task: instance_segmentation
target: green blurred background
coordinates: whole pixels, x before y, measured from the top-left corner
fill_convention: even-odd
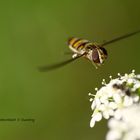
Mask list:
[[[106,121],[102,121],[96,124],[94,128],[90,128],[89,124],[91,117],[91,112],[88,94],[90,92],[95,93],[94,88],[101,86],[101,82],[103,78],[108,79],[109,74],[115,77],[118,72],[122,73],[131,72],[132,68],[136,70],[136,73],[140,73],[139,59],[140,45],[140,34],[134,36],[107,46],[109,56],[104,66],[96,70],[90,62],[82,58],[62,68],[52,72],[40,73],[36,68],[41,65],[51,64],[56,62],[65,60],[70,58],[71,56],[67,55],[63,55],[63,53],[69,50],[67,44],[67,39],[72,36],[84,38],[93,41],[102,42],[127,33],[140,29],[140,0],[85,0],[87,1],[77,0],[66,1],[36,0],[12,0],[6,1],[2,0],[0,4],[0,62],[1,66],[0,71],[0,118],[34,118],[36,123],[28,122],[20,122],[0,121],[0,139],[4,140],[8,140],[12,139],[17,140],[91,140],[103,140],[107,131],[107,125]]]

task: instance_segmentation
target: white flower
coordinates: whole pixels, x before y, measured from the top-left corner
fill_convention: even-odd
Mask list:
[[[122,116],[118,119],[119,118],[113,118],[109,120],[108,125],[110,129],[106,137],[106,140],[139,140],[140,138],[140,104],[132,104],[134,105],[121,109],[120,116]]]
[[[110,77],[111,79],[109,83],[107,85],[104,78],[102,82],[103,86],[98,90],[96,87],[96,93],[95,95],[89,94],[93,96],[93,98],[91,98],[92,104],[91,103],[91,108],[93,111],[92,118],[90,124],[91,128],[92,127],[94,126],[96,121],[100,121],[102,118],[109,119],[111,118],[109,117],[115,117],[116,119],[120,119],[121,117],[123,107],[124,108],[129,107],[139,102],[140,88],[140,76],[135,74],[133,70],[132,73],[128,74],[126,74],[123,76],[122,77],[119,73],[119,78],[114,79],[113,80],[111,75]]]
[[[99,121],[102,119],[102,116],[100,112],[95,112],[92,114],[92,118],[90,122],[90,127],[93,127],[94,126],[96,121],[98,122]]]
[[[99,109],[102,113],[102,114],[105,119],[109,119],[109,116],[113,116],[114,115],[114,111],[113,110],[111,105],[110,107],[110,103],[108,103],[100,105]]]
[[[133,103],[134,98],[133,100],[133,98],[126,95],[124,98],[123,105],[124,106],[126,107],[132,105]]]
[[[113,97],[115,103],[120,104],[122,103],[122,97],[120,92],[120,94],[118,93],[114,93],[112,97]]]

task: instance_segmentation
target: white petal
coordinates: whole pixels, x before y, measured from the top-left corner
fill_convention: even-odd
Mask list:
[[[96,104],[95,100],[94,100],[91,105],[91,109],[94,110],[96,106]]]
[[[103,112],[106,108],[104,104],[101,104],[100,107],[98,107],[99,110]]]
[[[126,107],[132,105],[133,104],[133,100],[132,97],[126,96],[125,95],[123,105]]]
[[[113,96],[113,92],[111,91],[109,92],[108,93],[108,98],[112,97]],[[111,89],[112,91],[112,86]],[[113,90],[114,90],[114,89],[113,88]]]
[[[133,134],[130,130],[130,132],[127,132],[124,136],[123,140],[139,140],[140,138],[139,139],[133,131]]]
[[[119,104],[122,102],[122,98],[121,98],[120,94],[117,93],[113,95],[113,98],[116,103]]]
[[[137,95],[133,97],[133,101],[135,102],[138,102],[139,100],[139,95],[138,97]]]
[[[102,119],[102,115],[99,111],[98,113],[96,113],[94,117],[95,121],[100,121]]]
[[[110,115],[109,117],[109,112],[108,111],[104,111],[103,113],[103,117],[106,119],[109,119]]]
[[[133,83],[133,79],[129,79],[127,80],[128,84],[132,84]]]
[[[108,106],[109,105],[109,101],[107,100],[104,102],[105,106]]]
[[[98,97],[97,99],[96,97],[95,102],[98,109],[98,105],[99,107],[101,103]]]
[[[109,131],[107,135],[106,140],[117,140],[121,139],[122,135],[120,131],[114,130],[110,130],[112,131]]]
[[[110,108],[115,109],[118,107],[116,103],[114,102],[110,102],[109,105]]]
[[[139,88],[140,88],[140,83],[136,83],[134,86],[135,90]]]
[[[113,118],[109,120],[108,123],[108,127],[113,129],[117,127],[116,126],[118,125],[118,120],[117,120]]]
[[[139,73],[136,77],[139,79],[140,79],[140,75]]]
[[[105,96],[101,96],[100,100],[102,104],[103,103],[108,102],[108,96],[104,95]]]
[[[93,116],[90,122],[90,127],[94,127],[95,123],[95,118],[94,120]]]
[[[115,119],[119,120],[120,118],[121,120],[122,115],[122,111],[119,109],[115,111],[114,115]]]
[[[110,109],[108,111],[110,116],[114,116],[114,110]]]

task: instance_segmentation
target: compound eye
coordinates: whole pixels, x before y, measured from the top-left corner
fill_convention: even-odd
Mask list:
[[[107,53],[106,49],[102,47],[99,48],[103,51],[103,54],[107,57],[108,54]]]
[[[100,63],[98,51],[95,49],[94,51],[93,49],[92,56],[92,60],[96,63]]]

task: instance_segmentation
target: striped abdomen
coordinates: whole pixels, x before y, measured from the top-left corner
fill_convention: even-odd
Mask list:
[[[88,40],[78,38],[72,37],[74,38],[70,38],[68,41],[69,48],[74,52],[77,53],[81,53],[79,52],[84,51],[85,47],[89,42]]]

